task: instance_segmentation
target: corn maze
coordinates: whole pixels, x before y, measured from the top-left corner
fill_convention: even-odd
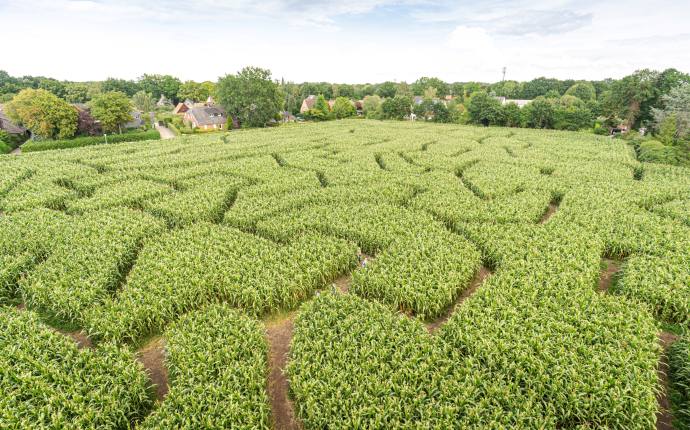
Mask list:
[[[648,429],[690,426],[689,368],[690,290],[690,170],[636,161],[634,151],[621,140],[568,132],[350,120],[238,132],[0,157],[0,429],[238,428],[373,429],[517,428],[532,429]],[[163,394],[156,395],[154,372],[140,355],[151,341],[162,347]]]

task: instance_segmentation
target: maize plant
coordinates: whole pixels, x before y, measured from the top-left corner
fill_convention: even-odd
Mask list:
[[[38,428],[217,427],[263,428],[272,426],[265,399],[265,345],[260,324],[248,319],[298,309],[288,371],[295,407],[306,428],[577,428],[650,429],[655,427],[659,322],[690,328],[690,229],[687,203],[690,198],[689,169],[640,162],[625,142],[582,133],[433,124],[348,120],[225,134],[191,135],[172,140],[116,144],[0,157],[0,305],[28,304],[32,321],[2,346],[0,427]],[[153,332],[166,334],[173,388],[168,399],[146,420],[145,380],[122,343],[136,344]],[[44,320],[74,323],[103,345],[94,350],[76,352],[36,319],[35,312]],[[482,263],[494,273],[457,307],[453,305]],[[600,292],[602,258],[620,260],[613,286]],[[313,293],[352,271],[350,295]],[[671,360],[674,370],[687,368],[687,349],[679,345]],[[432,336],[421,323],[443,315],[454,312]],[[358,249],[377,258],[355,272]],[[3,321],[20,321],[8,307]],[[686,384],[680,375],[676,393]]]
[[[213,305],[204,309],[187,314],[168,328],[165,333],[166,343],[166,362],[171,390],[160,406],[137,428],[144,429],[155,429],[242,428],[271,429],[270,408],[266,391],[268,349],[264,336],[264,329],[262,324],[225,305]]]
[[[142,367],[137,363],[129,350],[112,344],[104,344],[95,349],[79,350],[74,342],[41,323],[37,315],[29,311],[20,311],[8,308],[0,308],[0,396],[0,427],[16,429],[44,429],[129,428],[130,423],[146,414],[151,405],[147,390],[149,381]]]
[[[690,340],[687,336],[677,341],[670,347],[668,352],[670,369],[669,374],[672,405],[675,419],[674,425],[678,429],[685,429],[690,428]]]

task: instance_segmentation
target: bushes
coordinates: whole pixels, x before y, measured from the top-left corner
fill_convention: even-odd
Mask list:
[[[106,139],[102,136],[95,137],[82,137],[66,140],[58,140],[32,141],[28,142],[22,146],[22,152],[33,152],[60,149],[74,148],[102,144],[106,143]],[[108,144],[116,143],[141,141],[150,140],[156,140],[160,139],[160,133],[156,130],[150,130],[150,131],[108,135],[107,140]]]
[[[639,161],[684,166],[690,166],[690,144],[681,144],[673,146],[668,146],[656,140],[647,140],[639,144],[639,153],[638,157]]]

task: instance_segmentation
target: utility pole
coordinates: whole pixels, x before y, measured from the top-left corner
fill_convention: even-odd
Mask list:
[[[502,69],[502,82],[506,81],[505,80],[505,77],[507,68],[504,66]]]

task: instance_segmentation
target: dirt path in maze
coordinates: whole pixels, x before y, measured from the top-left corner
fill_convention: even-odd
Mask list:
[[[269,345],[269,365],[270,371],[268,381],[268,393],[271,404],[275,430],[286,430],[301,429],[302,425],[296,416],[293,403],[289,397],[289,384],[285,372],[285,367],[287,363],[289,350],[293,332],[294,316],[290,316],[281,320],[266,324],[267,338]]]
[[[476,292],[476,291],[492,273],[486,266],[482,265],[475,275],[467,288],[463,291],[450,308],[443,316],[429,323],[425,324],[428,331],[433,334],[437,330],[444,324],[446,323],[460,305],[468,298]]]
[[[657,395],[657,399],[659,406],[659,412],[657,412],[656,430],[673,430],[671,407],[668,395],[669,384],[668,375],[669,367],[667,355],[668,348],[678,339],[678,336],[670,332],[662,331],[659,335],[659,340],[664,350],[658,366],[658,377],[661,390]]]
[[[150,378],[155,390],[156,398],[163,401],[169,390],[168,383],[168,372],[165,363],[165,343],[163,339],[159,337],[152,340],[145,346],[137,352],[137,359],[145,368]]]
[[[605,258],[601,260],[606,266],[601,272],[600,279],[598,285],[598,291],[605,293],[610,287],[613,281],[615,276],[620,270],[621,266],[621,262],[611,259]]]
[[[550,202],[548,207],[546,211],[543,215],[539,222],[539,224],[545,224],[557,211],[559,207],[559,204],[552,202]]]

